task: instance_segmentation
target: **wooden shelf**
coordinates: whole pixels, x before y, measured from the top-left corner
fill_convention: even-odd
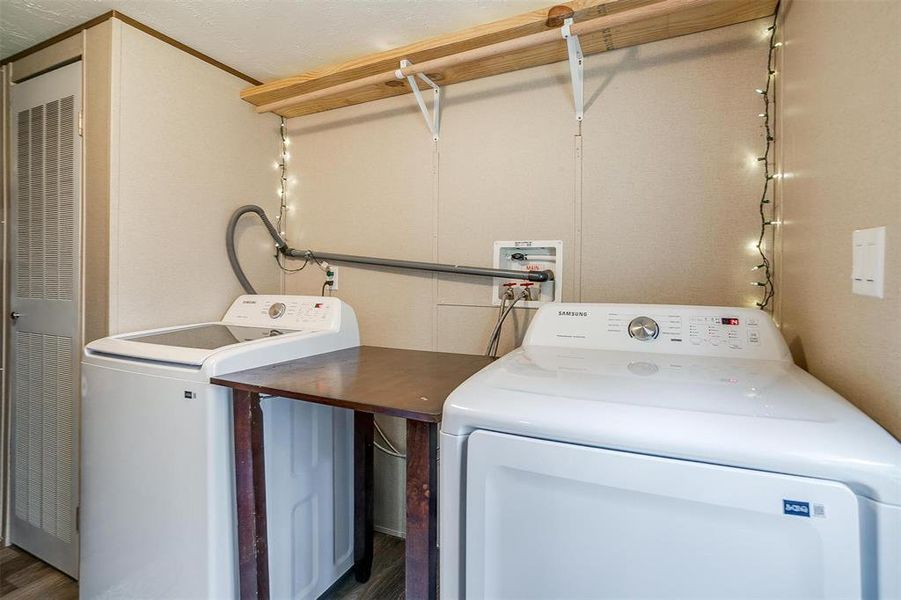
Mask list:
[[[243,99],[258,107],[277,101],[397,69],[400,59],[408,59],[415,64],[549,30],[547,8],[534,11],[452,34],[440,36],[391,50],[361,57],[353,60],[245,89],[240,93]],[[692,6],[678,12],[618,26],[579,36],[583,52],[587,55],[704,31],[773,15],[778,0],[719,0],[699,6]],[[561,40],[515,51],[448,68],[427,75],[441,85],[446,85],[567,60],[566,44]],[[275,112],[285,117],[296,117],[409,93],[411,88],[403,81],[390,81],[353,90],[337,95],[313,99]],[[572,8],[576,24],[637,8],[656,4],[661,0],[575,0],[558,5]]]

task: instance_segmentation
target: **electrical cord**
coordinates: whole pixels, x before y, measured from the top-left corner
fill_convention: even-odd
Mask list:
[[[275,258],[278,265],[281,270],[287,273],[294,273],[304,270],[311,260],[315,262],[322,270],[326,270],[328,267],[327,263],[326,263],[317,257],[310,251],[307,250],[303,258],[303,264],[298,268],[288,268],[282,261],[282,254],[278,253]]]
[[[312,259],[322,270],[327,270],[328,264],[323,261],[314,255],[313,251],[307,250],[305,253],[304,261],[308,261]]]
[[[406,454],[401,452],[391,441],[380,427],[377,421],[373,419],[374,426],[375,430],[388,446],[388,449],[376,441],[372,442],[377,449],[386,454],[397,458],[406,459]],[[260,394],[260,399],[266,399],[275,398],[278,397],[270,394]]]
[[[385,442],[392,451],[399,454],[403,454],[391,441],[386,435],[376,420],[374,418],[374,425],[375,429],[380,436]]]
[[[302,271],[308,265],[309,260],[305,258],[303,264],[298,268],[290,268],[284,265],[282,261],[282,257],[281,253],[277,253],[275,257],[276,262],[279,267],[283,272],[290,273],[294,273]]]
[[[376,420],[373,419],[375,430],[388,446],[389,448],[382,447],[378,442],[373,442],[375,447],[384,453],[399,458],[406,459],[406,454],[400,452],[383,431]]]
[[[405,460],[407,458],[406,454],[397,449],[381,428],[376,420],[374,418],[373,422],[376,431],[389,447],[387,448],[375,441],[373,443],[375,448],[388,455]]]
[[[396,458],[405,459],[407,458],[406,454],[400,451],[391,441],[384,432],[376,420],[374,418],[373,421],[375,430],[384,441],[388,447],[382,446],[378,441],[373,441],[374,447],[385,454]],[[263,399],[275,398],[277,397],[269,394],[260,394],[260,398]]]
[[[382,446],[377,442],[374,441],[373,444],[375,448],[384,453],[391,456],[402,459],[406,459],[406,455],[392,451]]]
[[[321,291],[321,296],[325,296],[326,287],[330,289],[331,285],[329,281],[325,281],[322,286]]]

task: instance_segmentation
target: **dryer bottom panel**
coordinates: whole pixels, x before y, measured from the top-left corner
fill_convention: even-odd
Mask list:
[[[482,431],[470,435],[466,463],[465,587],[467,600],[486,598],[817,598],[858,597],[861,592],[860,540],[857,497],[846,487],[837,483],[545,441]]]

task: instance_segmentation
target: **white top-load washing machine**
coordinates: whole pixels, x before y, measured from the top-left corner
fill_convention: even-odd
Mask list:
[[[541,307],[530,326],[522,346],[466,381],[447,399],[441,430],[441,597],[447,599],[726,598],[901,598],[901,444],[844,399],[795,365],[780,334],[766,313],[751,309],[649,305],[557,304]]]
[[[81,545],[80,593],[82,598],[227,599],[238,596],[231,390],[209,384],[209,377],[359,345],[358,326],[353,310],[336,298],[293,296],[250,295],[237,298],[221,321],[113,336],[88,344],[83,359]],[[273,598],[316,598],[352,566],[352,412],[278,398],[263,400],[267,496],[270,590]]]

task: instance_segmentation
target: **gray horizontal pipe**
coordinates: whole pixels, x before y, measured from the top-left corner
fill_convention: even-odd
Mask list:
[[[309,259],[319,259],[329,261],[362,264],[377,266],[435,272],[439,272],[497,278],[525,280],[532,282],[543,282],[555,279],[552,271],[523,271],[478,267],[445,264],[381,258],[351,255],[305,250],[288,249],[284,253],[294,258]]]

